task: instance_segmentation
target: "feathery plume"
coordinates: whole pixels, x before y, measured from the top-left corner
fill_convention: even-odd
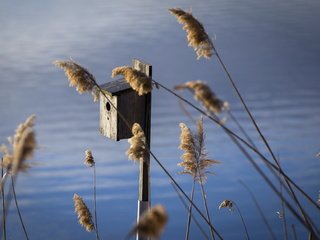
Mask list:
[[[139,235],[140,236],[145,237],[158,238],[162,232],[168,220],[168,216],[166,212],[164,207],[161,205],[156,205],[148,211],[142,215],[139,221],[133,229],[132,234],[138,233]]]
[[[76,87],[76,90],[81,94],[86,91],[91,93],[94,99],[94,101],[98,101],[99,97],[99,90],[96,85],[96,82],[94,77],[89,71],[72,60],[69,60],[63,61],[58,60],[53,62],[54,65],[63,69],[70,83],[69,84],[70,87]]]
[[[134,123],[132,127],[132,131],[133,137],[132,136],[129,140],[128,138],[128,143],[131,145],[126,153],[128,156],[128,158],[136,162],[137,161],[142,161],[145,159],[146,159],[148,153],[146,143],[146,139],[143,131],[141,127],[138,123]]]
[[[208,159],[208,158],[204,143],[204,138],[203,122],[201,117],[197,124],[197,132],[194,136],[190,129],[183,123],[179,124],[181,130],[180,139],[180,144],[179,148],[184,151],[181,157],[183,161],[177,164],[179,166],[184,167],[184,171],[180,172],[182,174],[188,174],[192,176],[196,180],[200,182],[205,183],[207,179],[207,174],[214,174],[206,170],[211,166],[220,162],[216,160]]]
[[[125,80],[129,83],[132,88],[133,89],[137,92],[139,96],[149,93],[152,89],[152,79],[142,72],[132,68],[133,67],[127,66],[120,66],[122,67],[117,67],[112,70],[112,78],[113,78],[118,75],[123,75]]]
[[[93,158],[91,150],[90,151],[89,149],[85,151],[85,157],[84,161],[85,165],[89,167],[93,167],[95,164],[94,158]]]
[[[191,81],[184,83],[185,84],[175,86],[175,89],[178,90],[187,89],[191,90],[194,94],[194,98],[202,104],[207,111],[213,113],[217,114],[224,110],[230,109],[229,108],[229,103],[225,101],[220,100],[210,88],[206,83],[200,80],[195,80],[197,81]]]
[[[228,208],[229,210],[233,210],[233,202],[230,200],[225,200],[221,202],[219,206],[219,210],[222,208]]]
[[[29,159],[33,156],[34,150],[36,147],[36,142],[35,133],[33,129],[35,119],[35,115],[30,115],[32,116],[28,117],[24,123],[19,124],[15,131],[14,137],[9,137],[8,140],[11,147],[4,145],[0,146],[0,150],[3,154],[3,163],[2,167],[4,167],[11,171],[14,176],[18,171],[21,171],[25,170],[30,167],[29,164],[25,163],[25,160]]]
[[[94,231],[94,225],[92,221],[92,216],[88,208],[81,197],[79,195],[75,194],[74,193],[73,199],[75,207],[75,212],[77,213],[79,222],[86,230],[86,231],[91,232],[93,229]]]
[[[187,32],[187,35],[188,45],[194,49],[197,55],[197,59],[200,59],[202,57],[209,59],[214,53],[214,47],[212,42],[205,30],[202,24],[190,13],[186,12],[179,8],[172,8],[168,10],[170,11],[169,12],[176,17],[179,23],[183,25],[183,29]]]

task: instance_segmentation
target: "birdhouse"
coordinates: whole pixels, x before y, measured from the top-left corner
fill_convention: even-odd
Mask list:
[[[124,79],[120,79],[106,83],[100,86],[103,91],[108,98],[108,99],[100,92],[100,132],[105,136],[116,141],[123,139],[129,139],[132,135],[131,130],[133,123],[139,123],[141,127],[145,130],[145,134],[149,134],[151,109],[151,93],[141,96],[138,95]],[[138,70],[143,72],[151,76],[151,66],[143,63],[135,59],[133,61],[133,67]],[[126,121],[130,126],[130,130],[127,125]],[[122,118],[126,119],[125,123]]]

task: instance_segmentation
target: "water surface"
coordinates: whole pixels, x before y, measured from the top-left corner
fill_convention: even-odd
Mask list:
[[[89,147],[93,152],[97,165],[98,217],[102,239],[121,239],[133,224],[136,216],[138,179],[138,166],[127,160],[125,152],[128,147],[127,141],[114,142],[100,135],[98,130],[99,106],[87,95],[80,96],[74,89],[68,87],[68,83],[61,70],[51,65],[54,60],[72,58],[90,70],[101,84],[110,80],[111,70],[119,65],[131,65],[131,58],[139,58],[153,65],[153,78],[170,87],[187,81],[199,79],[206,81],[222,99],[229,101],[233,112],[247,130],[263,153],[271,159],[240,104],[215,57],[210,60],[197,60],[194,51],[187,47],[185,33],[167,9],[171,7],[190,9],[205,26],[241,91],[262,130],[286,171],[312,198],[317,199],[319,188],[319,160],[315,155],[320,151],[319,136],[320,112],[319,83],[320,69],[320,33],[318,25],[320,21],[320,4],[317,0],[297,1],[234,1],[208,0],[194,1],[78,1],[25,1],[12,0],[0,2],[0,111],[1,115],[0,140],[5,143],[7,136],[12,135],[16,126],[32,113],[37,115],[36,129],[39,146],[35,156],[36,166],[25,173],[18,175],[17,192],[23,216],[31,239],[88,239],[89,235],[77,223],[73,208],[72,196],[75,192],[82,196],[92,209],[92,172],[83,165],[84,151]],[[238,214],[218,209],[219,203],[225,199],[233,199],[241,209],[252,239],[270,239],[267,229],[263,223],[247,191],[239,184],[239,180],[244,181],[254,193],[277,237],[282,238],[282,224],[276,213],[280,208],[280,201],[220,128],[205,118],[206,145],[210,157],[222,162],[212,170],[217,174],[210,177],[205,186],[211,215],[215,226],[225,239],[240,239],[245,237]],[[187,192],[191,191],[191,178],[177,174],[181,169],[176,165],[180,160],[178,123],[185,122],[194,130],[194,124],[182,113],[177,99],[160,89],[153,92],[152,118],[152,150]],[[152,204],[160,203],[165,205],[170,218],[162,239],[183,239],[187,214],[172,188],[168,179],[156,163],[152,161],[151,172]],[[9,214],[8,235],[13,239],[23,239],[23,234],[13,205]],[[288,214],[288,225],[294,224],[299,238],[304,239],[307,235],[302,226]],[[303,200],[306,209],[319,226],[319,214]],[[202,235],[196,227],[192,226],[191,233],[192,239],[201,239]],[[200,188],[196,192],[196,202],[202,207]],[[200,115],[188,107],[188,111],[196,118]],[[191,95],[187,92],[182,95],[194,102]],[[230,128],[236,129],[233,123],[228,121]]]

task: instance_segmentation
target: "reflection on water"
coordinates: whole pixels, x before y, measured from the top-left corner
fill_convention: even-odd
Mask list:
[[[259,138],[240,105],[215,58],[209,61],[196,60],[193,50],[187,47],[184,30],[168,12],[166,8],[178,6],[192,11],[203,22],[232,73],[275,153],[280,158],[284,169],[316,200],[319,188],[319,162],[314,155],[320,150],[319,139],[320,109],[318,67],[320,52],[319,44],[320,34],[318,28],[320,4],[316,1],[276,1],[260,2],[247,0],[243,1],[160,1],[90,1],[36,1],[25,3],[16,0],[0,2],[0,111],[1,115],[0,138],[3,142],[13,131],[16,125],[32,113],[37,114],[37,137],[40,145],[35,157],[37,165],[27,173],[19,176],[17,190],[24,218],[32,239],[87,239],[88,235],[78,226],[73,209],[72,197],[74,192],[80,194],[92,207],[92,172],[83,165],[84,150],[91,148],[97,162],[98,206],[98,215],[101,234],[106,239],[121,239],[135,220],[138,182],[138,166],[127,160],[125,153],[128,146],[126,141],[114,142],[103,137],[98,132],[98,104],[92,102],[91,97],[78,95],[68,84],[62,72],[51,64],[53,60],[72,57],[90,70],[101,84],[110,79],[111,69],[117,66],[129,64],[134,56],[153,64],[155,79],[171,87],[186,81],[198,79],[205,80],[221,98],[229,101],[235,114],[264,153],[269,157]],[[250,197],[237,180],[242,179],[255,194],[278,238],[282,236],[281,220],[275,215],[280,208],[280,202],[224,133],[209,121],[205,120],[207,147],[210,156],[223,162],[214,168],[216,175],[211,177],[205,187],[214,224],[225,239],[240,239],[244,234],[237,215],[217,210],[219,204],[224,198],[233,199],[241,209],[252,237],[256,239],[269,239],[269,235]],[[183,121],[192,126],[190,120],[181,112],[177,100],[160,89],[153,92],[152,121],[152,150],[188,193],[192,189],[188,176],[177,175],[181,151],[177,149],[179,142],[179,122]],[[163,239],[183,239],[185,230],[186,213],[165,175],[156,164],[151,164],[152,202],[165,204],[170,215],[170,220]],[[13,207],[9,215],[8,234],[15,239],[23,239],[23,234],[19,224],[16,212]],[[306,231],[289,215],[288,224],[295,224],[299,237],[306,238]],[[192,239],[199,239],[201,235],[194,225],[191,229]],[[307,206],[307,210],[319,223],[319,215]],[[200,190],[196,189],[197,201],[201,206]],[[186,92],[181,94],[193,101],[191,95]],[[197,113],[187,108],[197,118]],[[230,121],[229,126],[234,129],[234,125]]]

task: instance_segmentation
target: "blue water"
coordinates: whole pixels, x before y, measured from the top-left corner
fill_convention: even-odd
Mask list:
[[[100,84],[110,80],[111,71],[114,67],[131,64],[131,58],[138,58],[153,65],[153,78],[171,88],[186,81],[200,79],[206,81],[219,97],[229,101],[233,112],[264,154],[271,159],[244,111],[215,57],[210,60],[197,60],[194,51],[187,46],[185,33],[167,9],[171,7],[180,7],[186,10],[191,9],[194,15],[204,24],[209,35],[214,39],[215,45],[235,80],[248,105],[284,169],[313,199],[317,200],[320,187],[319,174],[320,164],[315,155],[320,151],[320,94],[319,68],[320,56],[320,2],[316,0],[296,1],[213,0],[189,1],[86,1],[82,0],[28,1],[11,0],[0,2],[0,142],[5,142],[7,137],[13,134],[15,127],[33,113],[37,114],[36,132],[39,146],[34,159],[36,165],[26,173],[20,174],[17,183],[17,194],[24,220],[31,239],[94,239],[94,234],[87,233],[78,225],[71,198],[75,192],[81,195],[92,210],[92,171],[83,165],[84,152],[88,147],[93,151],[97,168],[98,217],[101,237],[105,239],[122,239],[134,223],[136,216],[139,168],[126,158],[127,141],[113,142],[99,134],[99,104],[93,103],[91,97],[86,94],[80,96],[68,83],[62,71],[51,64],[54,60],[72,58],[90,70]],[[270,239],[270,235],[247,191],[239,184],[239,180],[245,182],[254,193],[278,239],[283,238],[282,223],[276,213],[280,208],[280,201],[221,129],[205,118],[206,145],[210,157],[222,161],[212,169],[217,174],[210,177],[205,187],[211,216],[215,227],[225,239],[241,239],[245,237],[239,216],[224,209],[219,211],[218,206],[223,199],[230,199],[236,202],[242,212],[252,239]],[[193,123],[182,113],[177,99],[160,89],[153,92],[152,118],[152,150],[188,194],[191,189],[191,178],[177,174],[181,169],[177,166],[182,152],[178,149],[180,129],[177,124],[184,122],[194,129]],[[170,217],[162,239],[183,239],[187,214],[166,176],[153,160],[151,166],[151,202],[164,204]],[[23,233],[13,204],[8,219],[8,236],[12,239],[23,239]],[[288,213],[289,236],[292,240],[292,223],[295,227],[299,239],[306,239],[308,232]],[[320,226],[319,213],[304,200],[301,201],[316,224]],[[203,239],[201,234],[193,223],[191,230],[191,239]],[[202,209],[201,192],[197,187],[195,201]],[[182,95],[197,104],[189,93],[185,91]],[[188,111],[196,118],[200,115],[188,107]],[[260,166],[271,176],[259,159],[255,157]],[[229,128],[236,129],[232,121],[227,121]],[[206,230],[206,224],[195,215]]]

